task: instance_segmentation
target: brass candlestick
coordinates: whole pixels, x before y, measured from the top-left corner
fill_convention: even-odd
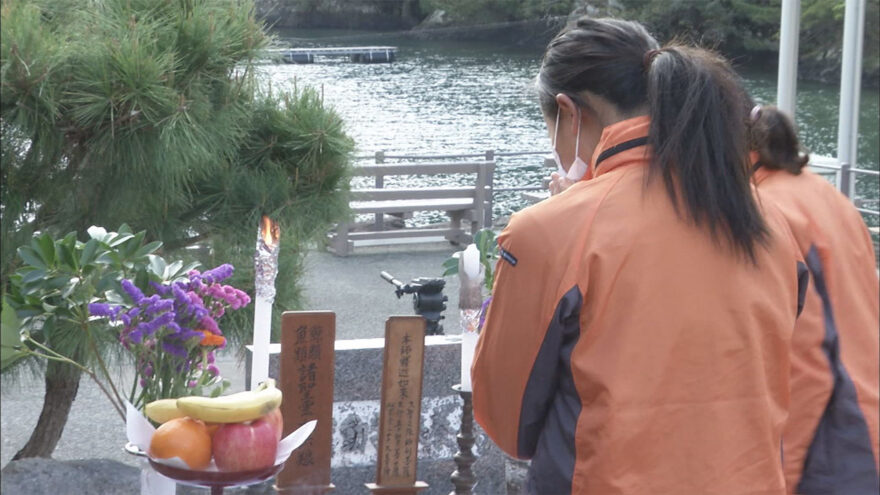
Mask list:
[[[454,385],[452,389],[459,393],[463,401],[460,431],[456,437],[459,449],[454,458],[457,469],[451,474],[451,480],[456,489],[449,495],[459,495],[472,494],[472,490],[476,483],[476,477],[473,471],[472,467],[477,457],[472,451],[475,440],[473,429],[474,419],[473,415],[472,392],[461,391],[461,385]]]

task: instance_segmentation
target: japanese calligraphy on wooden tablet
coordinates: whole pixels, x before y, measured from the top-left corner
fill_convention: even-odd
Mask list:
[[[277,477],[275,487],[278,492],[301,495],[325,493],[333,489],[330,479],[334,368],[335,312],[286,312],[282,314],[279,382],[283,395],[281,408],[284,421],[284,435],[287,435],[306,422],[316,419],[317,423],[315,430],[303,446],[294,451]]]
[[[387,320],[384,347],[377,468],[377,483],[366,485],[374,493],[414,494],[428,486],[424,482],[416,482],[418,453],[418,439],[420,428],[421,404],[424,351],[425,320],[421,317],[392,317]]]

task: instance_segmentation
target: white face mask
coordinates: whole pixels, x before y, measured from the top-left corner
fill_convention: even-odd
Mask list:
[[[579,157],[579,153],[580,119],[580,112],[578,109],[578,121],[577,134],[575,138],[575,156],[574,161],[569,168],[567,172],[563,166],[560,157],[556,148],[556,140],[558,135],[560,110],[557,109],[556,123],[554,131],[553,144],[553,154],[559,175],[573,181],[579,181],[586,173],[588,169],[587,164]]]

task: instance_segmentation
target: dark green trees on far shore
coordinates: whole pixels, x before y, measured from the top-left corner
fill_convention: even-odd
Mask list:
[[[0,237],[3,291],[16,264],[15,250],[39,231],[58,237],[73,231],[82,239],[91,224],[112,230],[125,223],[164,243],[164,258],[202,261],[209,268],[228,261],[236,267],[235,286],[252,292],[254,249],[260,216],[266,214],[280,223],[282,237],[275,314],[297,307],[297,280],[306,244],[316,239],[347,212],[346,196],[348,161],[353,145],[337,115],[310,88],[296,92],[268,91],[260,76],[260,60],[268,38],[261,23],[254,18],[252,1],[229,0],[2,0],[0,26],[0,160]],[[249,342],[251,310],[223,328],[233,343]],[[28,447],[28,455],[50,456],[57,439]]]

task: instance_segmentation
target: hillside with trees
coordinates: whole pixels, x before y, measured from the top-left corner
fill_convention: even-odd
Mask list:
[[[782,0],[442,0],[257,0],[258,13],[274,26],[289,28],[340,28],[406,32],[414,28],[413,35],[445,37],[444,30],[454,30],[455,39],[486,39],[484,32],[491,29],[491,38],[519,43],[526,42],[540,49],[570,15],[612,16],[642,21],[662,41],[678,38],[695,41],[748,63],[776,59]],[[845,0],[801,0],[800,77],[830,82],[838,81],[842,41]],[[880,82],[880,30],[880,0],[867,0],[866,22],[863,67],[865,81],[874,87]],[[525,30],[517,28],[523,22],[537,22],[537,29]]]

